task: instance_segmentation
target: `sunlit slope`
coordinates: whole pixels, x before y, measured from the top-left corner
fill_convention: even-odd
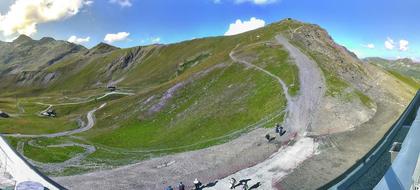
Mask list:
[[[367,58],[363,60],[367,63],[376,65],[384,69],[394,76],[395,77],[414,88],[419,89],[420,87],[420,63],[417,63],[410,59],[405,58],[407,59],[390,60],[379,58]]]
[[[287,105],[285,93],[295,96],[299,95],[299,79],[297,67],[286,51],[276,40],[276,35],[282,35],[317,63],[323,74],[327,87],[325,97],[321,104],[318,119],[309,130],[317,134],[340,132],[350,130],[370,120],[377,111],[377,99],[401,102],[408,100],[415,90],[411,87],[389,73],[373,65],[365,65],[353,54],[335,43],[324,29],[318,26],[287,19],[256,30],[238,35],[197,39],[173,44],[144,46],[121,49],[102,43],[89,50],[85,50],[63,57],[51,64],[36,70],[25,72],[1,74],[0,108],[13,116],[9,119],[0,119],[0,133],[47,134],[76,129],[87,122],[87,113],[106,103],[104,107],[95,112],[95,124],[91,130],[69,136],[50,138],[8,138],[13,145],[23,147],[21,151],[29,158],[42,162],[63,162],[69,159],[66,155],[77,155],[80,151],[80,143],[88,148],[93,145],[97,149],[75,165],[45,172],[63,175],[130,163],[151,157],[177,152],[202,148],[225,142],[257,127],[269,127],[284,120],[284,111]],[[232,60],[229,54],[235,50],[235,56],[263,69],[284,81],[289,91],[285,92],[277,81],[265,73]],[[57,112],[57,118],[40,117],[39,113],[51,104]],[[108,91],[107,86],[116,86],[119,91],[127,94],[110,94],[104,97]],[[77,146],[51,148],[47,146],[62,143],[78,143]],[[37,155],[43,150],[50,153],[52,157],[44,157]]]
[[[237,56],[245,58],[251,56],[251,62],[266,69],[281,78],[289,87],[289,94],[296,95],[299,89],[299,80],[296,67],[284,49],[276,43],[274,36],[293,22],[286,25],[276,25],[236,36],[204,38],[168,45],[158,45],[119,49],[102,43],[86,52],[64,58],[48,67],[38,71],[43,76],[52,73],[57,76],[46,83],[40,78],[28,78],[26,83],[11,84],[19,79],[19,74],[9,74],[1,76],[10,83],[5,86],[2,95],[8,100],[0,103],[1,107],[7,107],[6,111],[16,115],[8,120],[0,120],[0,131],[7,133],[36,134],[53,133],[77,128],[81,121],[86,121],[86,113],[102,104],[107,103],[105,107],[95,112],[96,124],[91,130],[75,135],[77,139],[64,136],[50,139],[32,138],[39,144],[46,146],[51,143],[77,142],[96,146],[97,151],[89,155],[84,162],[105,163],[110,166],[128,163],[150,156],[150,151],[164,154],[206,147],[230,140],[245,132],[257,127],[269,127],[283,120],[286,101],[283,90],[276,80],[262,72],[244,66],[231,60],[229,53],[236,48],[238,51]],[[57,148],[53,149],[45,147],[45,151],[51,152],[52,157],[40,157],[35,155],[41,150],[28,138],[9,138],[15,145],[25,143],[24,152],[27,157],[43,162],[56,162],[64,159],[63,151],[73,155],[81,151],[76,148]],[[106,86],[117,86],[120,91],[132,93],[131,95],[112,95],[104,99],[95,99],[107,92]],[[54,118],[39,117],[39,112],[47,108],[48,104],[52,104],[58,115]],[[127,159],[125,150],[140,151]],[[80,172],[82,168],[68,168],[64,173]],[[74,102],[82,102],[79,104],[61,105]],[[22,106],[25,112],[18,111]]]

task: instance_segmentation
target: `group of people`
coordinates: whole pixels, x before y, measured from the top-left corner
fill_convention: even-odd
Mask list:
[[[178,186],[178,190],[185,190],[185,186],[181,181]],[[175,189],[171,186],[167,186],[169,187],[165,188],[165,190],[173,190]]]
[[[241,186],[242,184],[242,190],[248,190],[248,188],[249,188],[246,180],[244,180],[240,181],[237,185],[237,182],[235,178],[232,178],[229,180],[230,186],[231,184],[230,189],[234,189],[238,186]],[[286,133],[286,131],[283,126],[282,126],[278,123],[276,123],[275,126],[275,132],[282,136]],[[202,187],[202,183],[196,178],[193,183],[194,183],[194,190],[200,190]],[[178,190],[185,190],[185,186],[181,181],[178,186]],[[272,139],[268,133],[265,137],[269,141],[273,140]],[[175,189],[171,187],[173,186],[169,186],[164,190],[173,190]]]
[[[275,132],[279,134],[280,136],[280,137],[284,135],[286,132],[286,131],[283,126],[282,126],[278,123],[276,123],[275,126]],[[269,141],[273,140],[275,138],[271,138],[269,134],[266,134],[265,138]]]
[[[249,188],[247,182],[249,180],[242,180],[237,184],[236,182],[238,181],[234,178],[231,178],[229,181],[231,185],[230,188],[230,189],[234,189],[238,186],[242,185],[242,190],[248,190]]]
[[[202,187],[202,183],[196,178],[193,183],[194,183],[194,190],[198,190]],[[178,190],[185,190],[185,186],[181,181],[178,185]],[[167,186],[169,187],[165,188],[165,190],[173,190],[175,189],[171,186]]]

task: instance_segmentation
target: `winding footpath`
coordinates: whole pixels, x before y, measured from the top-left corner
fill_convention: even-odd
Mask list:
[[[15,137],[26,138],[36,138],[41,137],[52,138],[64,136],[67,136],[79,133],[86,131],[90,129],[94,126],[95,122],[95,120],[94,113],[98,110],[102,108],[107,104],[105,103],[99,107],[92,110],[87,113],[87,124],[82,127],[72,130],[55,133],[49,134],[30,135],[20,134],[4,134],[3,136]]]
[[[304,133],[311,125],[311,120],[325,91],[325,83],[317,64],[308,58],[281,36],[277,36],[276,40],[288,50],[299,69],[300,83],[300,94],[296,97],[290,97],[287,92],[287,86],[279,77],[264,69],[235,57],[234,52],[230,53],[232,60],[236,62],[260,71],[277,80],[285,92],[288,103],[285,124],[289,134],[297,133],[302,134],[297,136],[291,135],[285,135],[282,140],[277,139],[272,143],[267,143],[263,136],[268,133],[274,135],[272,129],[257,128],[229,142],[203,149],[154,158],[137,163],[109,170],[98,171],[85,174],[54,178],[61,184],[71,189],[161,189],[169,185],[175,186],[180,180],[187,184],[191,184],[192,180],[197,177],[204,183],[211,182],[216,179],[220,179],[213,187],[205,188],[222,190],[229,189],[228,179],[234,176],[237,180],[252,179],[247,183],[251,186],[259,182],[260,188],[265,190],[272,189],[272,183],[289,173],[301,163],[315,153],[318,145],[312,138],[304,137]],[[281,147],[281,144],[294,138],[295,144]]]
[[[25,138],[36,138],[41,137],[52,138],[64,136],[67,136],[79,133],[84,132],[91,129],[94,125],[95,124],[95,120],[94,113],[98,110],[102,108],[107,104],[105,103],[99,107],[92,110],[87,113],[87,117],[88,123],[85,125],[82,123],[83,126],[79,128],[72,130],[55,133],[49,134],[28,135],[24,134],[3,134],[2,136],[16,137]],[[44,105],[49,106],[44,110],[39,113],[41,114],[44,112],[46,112],[54,106],[76,105],[88,103],[96,100],[100,100],[109,96],[114,95],[134,95],[134,93],[124,92],[117,92],[113,91],[115,92],[109,92],[99,97],[95,98],[91,98],[84,101],[56,104],[47,104],[39,102],[35,103],[39,105]]]
[[[35,103],[39,105],[43,105],[50,106],[45,111],[49,109],[50,107],[54,106],[59,106],[74,105],[83,104],[95,101],[96,100],[100,100],[109,96],[114,95],[126,95],[131,96],[129,95],[134,95],[134,93],[126,92],[121,92],[113,91],[115,92],[110,92],[106,93],[103,95],[99,97],[95,98],[88,98],[87,100],[76,102],[63,103],[57,104],[46,104],[41,102],[37,102]]]
[[[253,64],[235,57],[233,52],[229,55],[233,60],[254,68],[263,72],[276,79],[282,85],[288,101],[287,113],[287,117],[284,125],[287,130],[289,135],[286,140],[295,140],[296,142],[290,146],[285,146],[280,149],[268,159],[252,167],[241,170],[234,174],[219,180],[215,186],[205,189],[229,189],[230,185],[228,181],[232,178],[239,180],[249,179],[248,184],[250,187],[257,186],[263,189],[272,189],[274,184],[289,173],[301,163],[308,158],[315,154],[318,146],[314,139],[307,137],[298,137],[290,136],[290,134],[299,134],[304,135],[304,132],[311,127],[311,122],[316,111],[324,94],[325,87],[325,83],[317,64],[292,45],[282,36],[277,36],[276,41],[285,48],[293,59],[299,70],[300,92],[297,97],[291,98],[288,94],[287,88],[283,81],[278,77],[266,70]]]

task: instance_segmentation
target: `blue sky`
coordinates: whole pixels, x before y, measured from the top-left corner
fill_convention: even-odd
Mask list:
[[[11,40],[20,33],[25,33],[36,39],[46,36],[50,36],[62,40],[67,40],[71,37],[89,48],[105,40],[105,35],[110,34],[107,42],[120,47],[129,47],[154,43],[172,43],[202,37],[224,35],[235,20],[247,21],[254,17],[258,20],[262,20],[267,24],[291,17],[306,22],[318,24],[329,32],[335,41],[353,51],[361,57],[378,56],[387,58],[408,57],[420,60],[420,21],[420,0],[355,0],[349,1],[331,0],[185,0],[31,0],[0,0],[0,40]],[[49,9],[54,14],[44,13],[42,8],[35,15],[29,7],[42,7],[47,3],[60,5]]]

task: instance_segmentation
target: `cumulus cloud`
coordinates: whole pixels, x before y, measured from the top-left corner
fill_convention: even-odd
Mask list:
[[[254,17],[247,21],[242,21],[239,19],[236,20],[236,22],[229,25],[229,29],[227,30],[225,34],[226,36],[238,34],[252,30],[265,26],[265,21],[261,19],[258,19]]]
[[[407,51],[409,49],[408,44],[409,46],[409,42],[406,40],[400,40],[399,43],[399,50],[402,51]]]
[[[8,12],[3,15],[0,14],[0,30],[5,36],[9,36],[17,34],[25,34],[30,36],[37,32],[37,24],[43,23],[65,19],[73,16],[77,14],[81,8],[85,5],[91,4],[93,1],[79,0],[21,0],[16,0],[9,8]]]
[[[125,32],[119,32],[115,34],[106,34],[106,35],[104,39],[105,42],[109,43],[113,43],[113,42],[125,40],[130,34],[131,33]]]
[[[109,0],[110,3],[117,4],[121,6],[122,7],[131,7],[132,5],[132,4],[131,0]]]
[[[84,3],[84,4],[89,6],[93,4],[95,2],[91,0],[86,0]]]
[[[394,49],[395,45],[394,44],[393,38],[392,40],[390,37],[388,37],[384,44],[384,45],[386,49],[390,50]]]
[[[76,37],[78,36],[73,35],[72,37],[71,35],[67,41],[72,43],[79,44],[85,43],[90,41],[90,37],[82,38]]]
[[[258,5],[262,5],[274,3],[279,1],[277,0],[235,0],[235,3],[241,3],[248,2]]]
[[[368,43],[370,44],[362,45],[362,46],[370,49],[374,49],[375,47],[376,46],[372,43]]]
[[[151,38],[150,41],[155,44],[155,43],[159,43],[161,40],[161,38],[159,37],[154,37],[156,38]]]
[[[376,48],[375,47],[375,45],[373,44],[367,44],[367,48],[372,49]]]

